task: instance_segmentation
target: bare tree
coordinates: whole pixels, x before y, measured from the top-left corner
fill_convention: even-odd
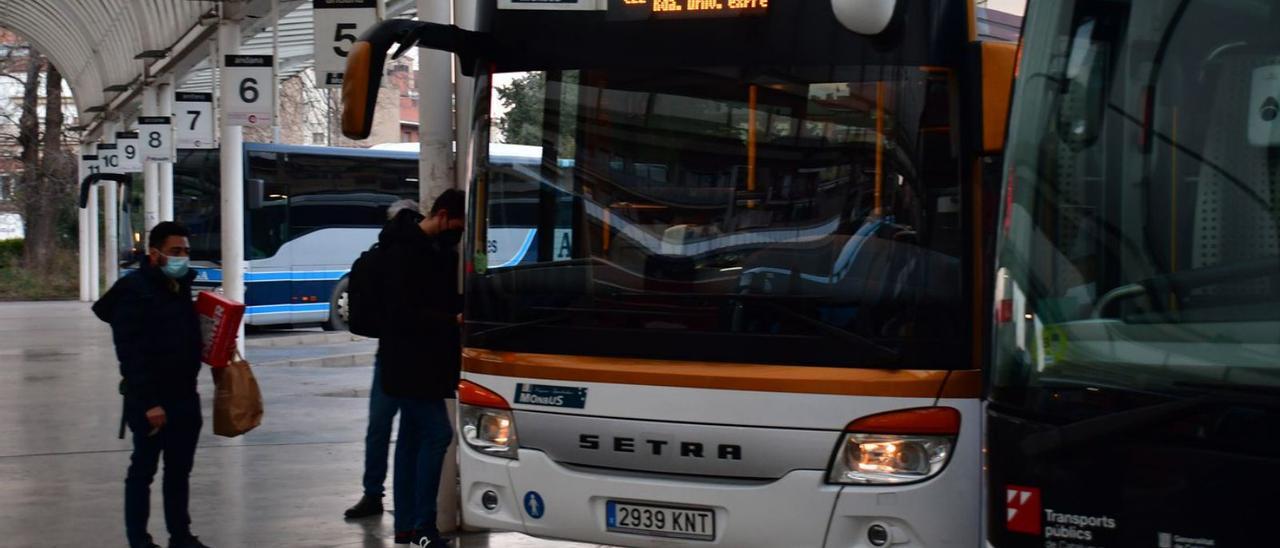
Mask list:
[[[75,182],[76,169],[74,157],[68,152],[63,143],[62,78],[60,73],[52,63],[46,63],[45,89],[46,109],[41,162],[33,186],[29,187],[30,196],[27,200],[25,218],[26,230],[25,258],[28,267],[46,273],[52,266],[53,252],[58,244],[57,231],[58,221],[68,207]]]

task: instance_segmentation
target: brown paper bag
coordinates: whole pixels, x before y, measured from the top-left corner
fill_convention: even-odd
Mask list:
[[[249,363],[237,353],[226,367],[211,368],[215,384],[215,394],[213,408],[213,429],[216,436],[235,437],[250,431],[260,424],[264,412],[262,396]]]

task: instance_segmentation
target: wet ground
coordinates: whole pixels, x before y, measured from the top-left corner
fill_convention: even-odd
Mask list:
[[[369,341],[320,341],[302,344],[264,342],[266,338],[301,336],[275,332],[252,336],[247,352],[250,360],[265,365],[254,368],[267,405],[264,425],[243,437],[230,439],[212,435],[210,415],[212,384],[207,371],[201,371],[200,386],[206,417],[191,482],[193,530],[213,547],[338,546],[391,547],[391,515],[356,521],[343,521],[341,511],[359,499],[368,390],[372,372],[367,359],[374,345]],[[123,481],[130,453],[130,441],[117,439],[120,413],[119,376],[108,327],[95,319],[84,303],[0,303],[0,545],[11,547],[125,546],[122,515]],[[461,548],[583,546],[508,533],[461,532],[454,545]],[[151,532],[162,544],[165,538],[158,481],[154,486]]]

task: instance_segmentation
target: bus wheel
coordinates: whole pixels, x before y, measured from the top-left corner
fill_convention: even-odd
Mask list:
[[[343,331],[348,330],[349,311],[348,302],[348,277],[343,277],[335,287],[330,300],[329,318],[322,326],[325,331]]]

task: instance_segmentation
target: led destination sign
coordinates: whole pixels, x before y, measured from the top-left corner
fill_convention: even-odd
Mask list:
[[[609,18],[617,20],[636,20],[654,18],[713,18],[763,15],[768,11],[769,0],[609,0]]]

